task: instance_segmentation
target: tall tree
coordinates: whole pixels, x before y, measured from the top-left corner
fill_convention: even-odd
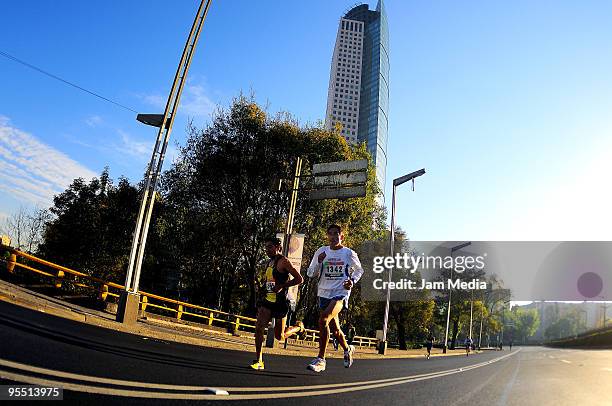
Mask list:
[[[48,210],[36,208],[29,210],[21,206],[18,211],[3,219],[0,225],[0,232],[4,233],[11,238],[12,244],[15,248],[31,252],[35,251],[42,241],[44,226],[51,216]]]
[[[312,163],[369,158],[364,146],[351,148],[337,132],[329,132],[317,127],[301,129],[288,114],[281,114],[271,118],[251,99],[239,96],[227,110],[219,109],[208,127],[202,129],[190,128],[186,145],[181,148],[179,157],[163,178],[163,194],[168,207],[163,220],[167,226],[164,232],[181,238],[166,238],[180,257],[178,263],[180,276],[191,282],[189,296],[207,303],[220,303],[225,310],[255,312],[257,274],[264,255],[261,246],[266,236],[283,231],[289,203],[289,193],[275,191],[270,187],[276,179],[292,179],[297,156],[303,159],[302,184],[306,184]],[[373,164],[368,169],[368,196],[350,201],[307,201],[304,193],[299,193],[294,230],[307,235],[304,252],[305,264],[318,246],[325,243],[325,226],[330,223],[341,223],[347,231],[349,244],[355,244],[366,238],[370,238],[383,228],[384,212],[376,203],[376,195],[379,191],[375,178]],[[300,303],[303,310],[310,306],[311,295],[306,295]]]
[[[46,222],[42,241],[37,252],[44,258],[100,278],[123,282],[138,205],[138,190],[123,177],[115,187],[109,176],[108,169],[104,169],[99,178],[93,178],[88,184],[81,178],[77,179],[62,193],[54,197],[54,205],[49,209],[53,217]]]

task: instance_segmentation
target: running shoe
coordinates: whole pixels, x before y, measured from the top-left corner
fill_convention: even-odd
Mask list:
[[[351,367],[353,363],[353,354],[355,350],[355,348],[353,345],[349,345],[349,346],[348,350],[344,351],[344,367],[347,368]]]
[[[307,368],[315,372],[321,372],[325,370],[326,366],[326,360],[322,358],[316,357],[307,367]]]
[[[256,360],[252,362],[254,363],[250,365],[251,368],[255,370],[264,370],[264,362],[262,361],[258,361]]]

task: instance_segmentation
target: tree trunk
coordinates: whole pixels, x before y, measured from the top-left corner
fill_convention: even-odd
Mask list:
[[[232,293],[235,283],[234,275],[229,275],[226,280],[224,286],[223,303],[222,301],[223,310],[232,313],[238,313],[240,309],[232,309],[230,308],[232,300]]]
[[[407,350],[406,335],[406,329],[402,319],[404,318],[400,316],[400,321],[397,325],[398,329],[398,333],[399,349],[402,350]]]
[[[453,320],[453,326],[451,338],[451,342],[450,349],[455,349],[458,332],[458,320]]]

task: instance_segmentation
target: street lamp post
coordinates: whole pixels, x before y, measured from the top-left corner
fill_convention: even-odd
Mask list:
[[[161,172],[172,127],[191,61],[206,17],[212,0],[201,0],[199,7],[181,57],[167,101],[165,109],[163,114],[139,114],[136,119],[145,124],[159,128],[157,137],[146,175],[146,182],[135,228],[126,276],[125,289],[121,292],[116,320],[126,324],[132,324],[136,322],[139,308],[139,282],[145,247],[155,199],[157,183]]]
[[[482,332],[483,327],[484,309],[484,301],[483,301],[481,309],[480,327],[479,336],[478,346],[478,350],[481,350],[481,346]]]
[[[470,319],[469,336],[470,342],[472,339],[472,334],[473,312],[473,289],[471,290],[470,309]]]
[[[425,174],[425,169],[421,169],[393,180],[392,197],[391,207],[392,207],[391,222],[389,255],[392,259],[394,255],[395,221],[395,197],[396,187],[406,182],[414,179]],[[383,325],[383,338],[379,345],[379,354],[385,354],[387,347],[388,316],[390,303],[390,289],[388,284],[386,295],[386,302]],[[389,269],[389,282],[391,282],[392,274],[392,269]]]
[[[449,327],[450,319],[451,303],[452,295],[452,291],[449,287],[449,296],[447,313],[447,317],[445,335],[445,339],[443,349],[443,353],[447,353],[448,341]],[[459,250],[472,244],[470,241],[465,243],[461,244],[451,248],[451,259],[452,259],[454,252]],[[450,279],[452,280],[454,267],[454,261],[452,266],[451,271]]]

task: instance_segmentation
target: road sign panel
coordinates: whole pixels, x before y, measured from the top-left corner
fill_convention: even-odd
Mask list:
[[[355,172],[351,173],[333,174],[331,175],[317,176],[314,178],[314,182],[315,186],[339,186],[358,185],[366,183],[367,174],[364,172]]]
[[[308,200],[338,199],[343,199],[359,197],[365,197],[366,193],[366,185],[358,186],[344,188],[333,188],[314,190],[310,190],[309,193]]]
[[[313,167],[312,173],[316,175],[317,174],[338,173],[341,172],[353,172],[366,170],[368,165],[368,160],[355,160],[353,161],[344,161],[318,164],[314,164]]]

